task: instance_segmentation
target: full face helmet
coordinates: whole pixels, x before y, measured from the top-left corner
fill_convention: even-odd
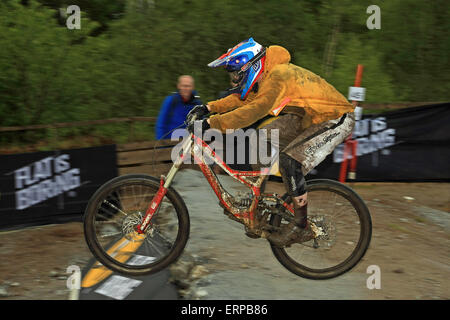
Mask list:
[[[240,99],[244,100],[252,89],[264,70],[265,54],[265,48],[251,38],[238,44],[235,47],[231,48],[224,54],[212,62],[207,65],[210,67],[218,67],[223,66],[228,72],[232,73],[232,81],[238,84],[238,91],[241,95]]]

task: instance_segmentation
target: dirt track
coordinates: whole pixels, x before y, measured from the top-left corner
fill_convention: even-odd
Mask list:
[[[440,183],[362,183],[351,185],[366,202],[372,214],[373,234],[371,245],[365,257],[352,271],[338,278],[324,281],[306,280],[293,275],[275,260],[266,240],[260,239],[251,239],[245,236],[240,225],[223,215],[214,194],[198,171],[184,170],[176,178],[174,186],[184,197],[191,215],[191,235],[186,251],[198,256],[210,273],[196,283],[197,288],[208,292],[204,299],[450,299],[449,277],[450,273],[450,232],[449,228],[450,196],[450,184]],[[65,268],[73,264],[83,266],[91,257],[84,240],[81,222],[62,225],[51,225],[16,231],[0,233],[0,296],[3,288],[9,295],[0,299],[67,299]],[[381,270],[381,289],[370,290],[366,288],[367,270],[368,265],[378,265]],[[241,188],[225,179],[223,184],[227,187]],[[271,182],[269,188],[273,190],[279,189],[280,185]],[[414,198],[408,200],[404,196]]]

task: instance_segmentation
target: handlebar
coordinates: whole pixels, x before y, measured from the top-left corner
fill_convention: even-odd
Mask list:
[[[192,115],[191,117],[187,117],[185,121],[185,124],[188,126],[195,121],[198,120],[196,114]],[[211,114],[211,113],[207,115],[206,114],[205,120],[207,117],[208,119]]]

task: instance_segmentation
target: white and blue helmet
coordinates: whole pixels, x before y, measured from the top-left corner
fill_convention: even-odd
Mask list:
[[[218,67],[223,66],[229,72],[235,73],[238,82],[239,92],[241,95],[241,99],[244,100],[264,71],[265,53],[265,48],[251,38],[240,43],[212,62],[207,65],[210,67]]]

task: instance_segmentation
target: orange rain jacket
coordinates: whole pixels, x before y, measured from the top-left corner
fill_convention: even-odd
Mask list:
[[[251,92],[244,101],[240,99],[240,94],[232,94],[224,98],[208,103],[212,111],[220,114],[210,117],[210,126],[223,132],[227,129],[235,129],[247,127],[267,115],[277,116],[281,111],[288,113],[297,113],[303,116],[302,125],[304,129],[312,124],[316,124],[338,118],[347,112],[353,112],[354,108],[341,93],[319,76],[308,70],[290,63],[291,57],[288,51],[280,46],[270,46],[266,51],[265,70],[259,82],[257,93]]]

